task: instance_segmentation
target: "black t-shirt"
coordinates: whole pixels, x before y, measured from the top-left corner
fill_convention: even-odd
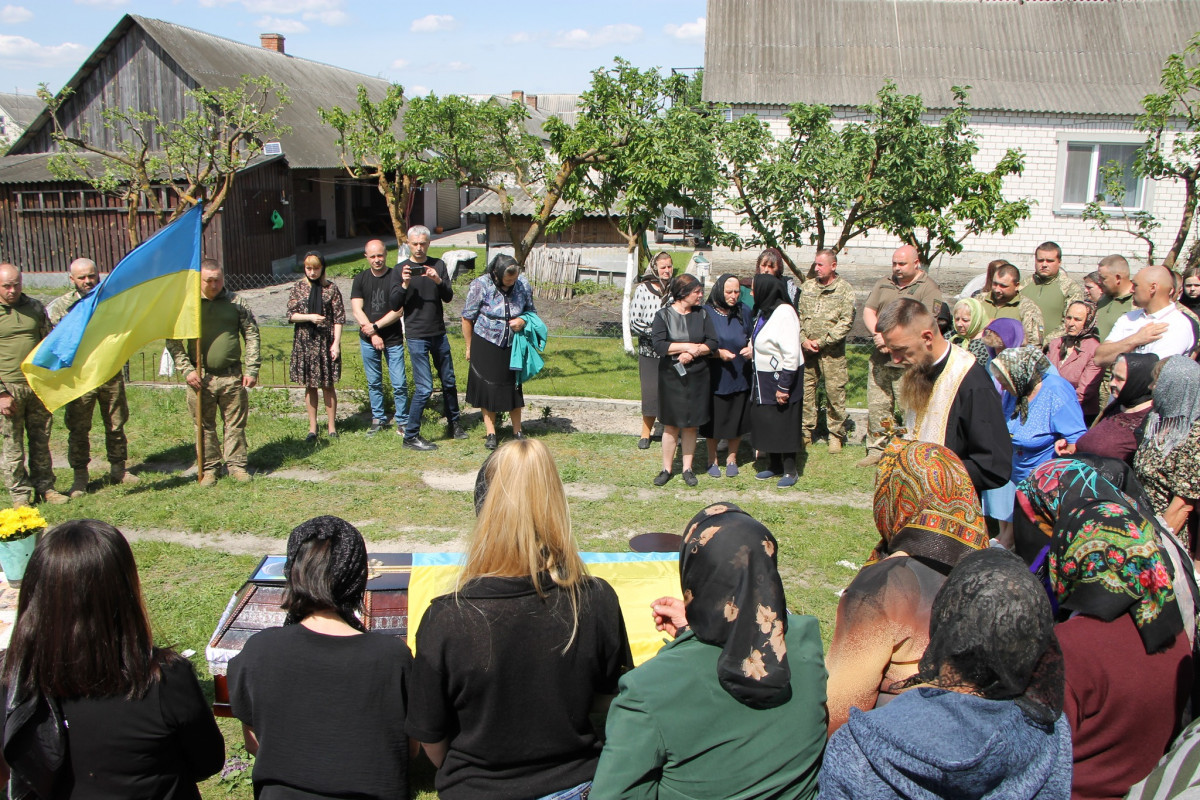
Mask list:
[[[591,577],[581,585],[577,638],[563,654],[573,628],[570,598],[543,575],[544,598],[539,596],[529,578],[482,578],[471,583],[458,597],[447,595],[434,599],[418,627],[408,727],[409,735],[425,743],[449,739],[447,756],[435,779],[442,800],[528,800],[592,780],[602,745],[587,715],[596,695],[616,694],[619,677],[632,666],[630,648],[616,594],[605,581]]]
[[[260,743],[253,776],[258,800],[320,797],[396,799],[408,797],[408,745],[404,731],[411,655],[403,639],[377,632],[353,636],[334,636],[317,633],[299,624],[261,631],[250,638],[240,654],[230,661],[228,671],[231,709],[235,717],[253,728]]]
[[[139,701],[122,697],[64,700],[60,703],[67,725],[68,753],[71,770],[60,797],[124,800],[131,798],[200,799],[196,782],[217,773],[224,764],[224,742],[190,662],[175,655],[163,667],[162,676]]]
[[[400,287],[400,274],[397,270],[389,269],[381,276],[377,277],[368,269],[357,274],[352,282],[351,299],[360,298],[363,302],[363,309],[369,321],[374,322],[400,305],[392,305],[392,286]],[[379,331],[385,343],[389,347],[402,344],[404,333],[400,320],[396,321]],[[369,341],[371,337],[363,335],[360,328],[359,335],[361,340]]]
[[[395,268],[396,277],[392,292],[392,304],[397,308],[403,305],[406,334],[411,338],[435,337],[446,334],[443,304],[452,300],[454,295],[445,264],[441,259],[427,258],[423,265],[416,265],[410,260],[405,260]],[[435,269],[441,278],[441,284],[435,283],[432,279],[422,276],[410,280],[408,288],[404,289],[402,283],[403,269],[406,265],[421,266]]]

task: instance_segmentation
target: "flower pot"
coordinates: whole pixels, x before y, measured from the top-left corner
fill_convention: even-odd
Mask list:
[[[36,544],[38,537],[36,533],[23,538],[14,540],[0,540],[0,565],[9,584],[15,587],[19,586]]]

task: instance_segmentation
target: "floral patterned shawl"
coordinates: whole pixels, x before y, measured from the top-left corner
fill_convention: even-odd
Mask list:
[[[1029,395],[1041,382],[1042,377],[1051,366],[1049,361],[1038,346],[1025,346],[1017,348],[1007,349],[995,357],[990,368],[1002,384],[1012,388],[1017,402],[1015,414],[1019,414],[1022,425],[1027,421],[1029,410]]]
[[[1176,601],[1173,583],[1152,527],[1126,503],[1093,500],[1059,515],[1048,559],[1050,586],[1060,607],[1111,622],[1124,613],[1130,613],[1148,654],[1165,649],[1183,629],[1183,621]]]
[[[720,685],[740,703],[755,709],[773,708],[787,702],[791,696],[791,681],[786,649],[787,614],[785,597],[776,562],[777,542],[767,528],[732,503],[717,503],[706,508],[690,520],[680,547],[680,576],[688,622],[699,640],[722,649],[717,668]]]
[[[1168,454],[1189,435],[1193,423],[1200,418],[1200,365],[1185,356],[1173,356],[1165,360],[1153,389],[1153,407],[1147,418],[1144,441],[1160,450],[1164,455]]]
[[[874,500],[874,517],[881,538],[866,563],[874,563],[897,551],[940,563],[951,569],[967,553],[987,547],[989,542],[978,497],[969,476],[957,455],[945,447],[931,443],[894,440],[885,449],[878,467]]]

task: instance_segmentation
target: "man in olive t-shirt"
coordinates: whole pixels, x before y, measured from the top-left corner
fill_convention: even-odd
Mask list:
[[[30,505],[40,497],[54,504],[66,503],[68,498],[54,489],[54,477],[49,444],[52,416],[30,387],[19,365],[50,331],[50,324],[43,304],[23,293],[21,270],[12,264],[0,263],[0,434],[3,438],[3,471],[14,507]],[[28,468],[26,468],[25,438],[29,441]]]

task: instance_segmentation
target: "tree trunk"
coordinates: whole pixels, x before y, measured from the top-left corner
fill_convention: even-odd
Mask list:
[[[1173,269],[1178,260],[1190,231],[1197,207],[1197,176],[1184,177],[1185,195],[1185,200],[1182,218],[1175,240],[1163,261],[1163,266]]]
[[[398,246],[406,242],[406,233],[402,209],[406,206],[408,196],[408,178],[404,175],[399,182],[401,191],[398,197],[392,183],[385,172],[381,170],[376,173],[378,188],[385,198],[391,222]]]
[[[622,338],[625,351],[631,355],[635,352],[632,339],[630,324],[630,310],[632,291],[638,277],[639,251],[640,236],[635,234],[628,237],[625,283],[623,292],[621,317],[622,323]]]

